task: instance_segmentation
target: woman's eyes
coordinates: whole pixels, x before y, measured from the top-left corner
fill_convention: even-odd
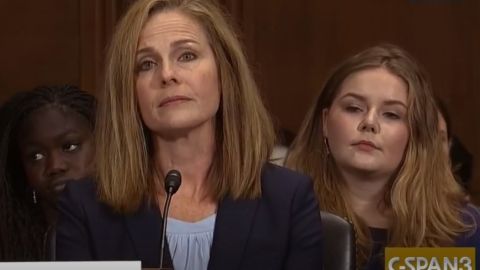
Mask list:
[[[181,62],[187,62],[195,60],[197,57],[194,53],[190,52],[186,52],[182,54],[181,55],[178,60]]]
[[[63,150],[66,152],[72,152],[78,149],[79,148],[79,144],[66,144],[63,146]]]
[[[392,112],[385,112],[384,115],[387,118],[394,120],[400,119],[401,118],[399,114]]]
[[[402,116],[399,113],[390,111],[385,111],[387,112],[383,112],[381,115],[388,119],[392,120],[396,120],[401,119]],[[351,113],[356,113],[363,112],[364,110],[361,106],[355,105],[348,105],[344,107],[345,111]]]
[[[137,66],[136,70],[139,72],[148,71],[152,69],[158,65],[158,63],[153,60],[149,59],[145,59],[147,60],[142,60]],[[196,60],[198,58],[197,54],[193,53],[193,52],[188,51],[183,53],[178,57],[177,61],[182,62],[188,62]]]
[[[62,151],[65,152],[74,152],[78,150],[80,148],[80,144],[78,143],[68,143],[63,145],[62,146]],[[39,161],[45,159],[47,155],[44,153],[39,152],[35,152],[28,155],[29,159],[33,161]]]
[[[43,159],[45,156],[44,154],[40,153],[34,153],[30,155],[31,160],[36,161]]]
[[[141,72],[142,71],[147,71],[153,68],[157,64],[154,61],[150,60],[145,60],[140,63],[137,68],[137,71]]]
[[[353,113],[357,112],[361,112],[362,110],[359,106],[349,105],[345,107],[345,109],[347,112],[351,112]]]

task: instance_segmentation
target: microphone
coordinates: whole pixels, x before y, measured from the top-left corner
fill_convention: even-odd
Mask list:
[[[165,190],[167,193],[168,196],[171,192],[171,195],[175,194],[178,190],[181,184],[181,175],[179,171],[175,170],[170,170],[167,174],[165,178]]]
[[[163,264],[165,244],[166,233],[168,213],[171,200],[172,196],[177,192],[181,184],[181,175],[179,171],[175,170],[170,170],[167,174],[164,181],[165,183],[165,190],[167,195],[166,200],[164,207],[162,225],[161,243],[160,252],[160,269],[163,269]]]

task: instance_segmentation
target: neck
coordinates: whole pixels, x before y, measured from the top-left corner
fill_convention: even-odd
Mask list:
[[[353,210],[355,214],[359,216],[369,227],[384,228],[390,227],[391,220],[390,211],[386,207],[384,201],[385,194],[388,182],[389,182],[390,178],[389,176],[382,176],[366,174],[351,173],[343,171],[341,174],[346,183],[348,192],[347,195]]]
[[[206,183],[211,165],[213,161],[213,157],[215,150],[215,137],[214,128],[211,124],[207,126],[197,129],[181,136],[166,139],[160,136],[154,136],[153,141],[155,152],[154,160],[161,179],[160,183],[163,183],[163,179],[169,170],[176,169],[182,174],[182,185],[176,194],[182,194],[191,198],[200,200],[209,195]]]

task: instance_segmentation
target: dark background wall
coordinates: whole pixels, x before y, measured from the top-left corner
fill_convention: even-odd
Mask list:
[[[475,199],[480,200],[480,0],[349,0],[324,1],[312,0],[219,0],[230,13],[241,32],[240,37],[244,44],[266,101],[278,124],[294,133],[298,128],[308,107],[332,68],[347,56],[380,42],[396,43],[411,52],[429,73],[436,93],[445,101],[451,114],[453,130],[475,156],[475,177],[470,189]],[[53,84],[72,83],[94,93],[102,86],[103,60],[106,46],[118,18],[132,0],[68,0],[16,1],[0,0],[0,23],[2,30],[0,48],[0,103],[17,91],[28,89],[40,84]]]

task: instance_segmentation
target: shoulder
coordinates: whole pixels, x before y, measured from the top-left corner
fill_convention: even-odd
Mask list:
[[[305,175],[287,168],[270,163],[266,163],[263,168],[262,173],[262,182],[267,183],[273,182],[277,184],[280,182],[287,184],[296,184],[300,183],[305,184],[310,182],[310,178]]]
[[[265,163],[262,173],[262,192],[276,191],[283,192],[291,192],[295,189],[299,187],[311,186],[312,184],[311,179],[307,176],[294,171],[287,168],[283,167],[270,163]]]
[[[60,198],[66,197],[77,200],[96,200],[96,184],[92,178],[85,178],[81,179],[68,181],[66,185],[60,196]]]
[[[312,202],[317,199],[315,198],[312,181],[309,177],[284,167],[281,167],[267,162],[263,169],[262,176],[262,199],[271,203],[284,206],[298,203],[300,201],[308,200]]]
[[[91,178],[83,178],[85,179],[73,180],[68,182],[59,197],[57,205],[59,210],[65,209],[66,210],[73,211],[78,213],[82,213],[87,216],[93,215],[105,212],[111,212],[111,209],[105,204],[100,201],[97,195],[97,188],[95,180]]]
[[[478,226],[480,225],[480,209],[476,206],[472,204],[467,204],[464,208],[462,212],[462,218],[464,222],[468,225],[474,226],[475,230],[479,230]]]
[[[93,178],[89,177],[88,177],[76,180],[72,180],[68,182],[67,181],[66,188],[64,189],[69,189],[82,193],[90,193],[95,191],[96,189],[96,185]]]
[[[477,207],[477,206],[470,203],[468,203],[464,208],[464,212],[469,214],[472,217],[474,217],[478,219],[480,218],[480,208]]]
[[[469,227],[468,231],[461,234],[457,242],[458,245],[463,246],[480,246],[480,209],[476,206],[472,204],[467,204],[463,210],[461,214],[464,222]]]
[[[123,214],[115,212],[111,207],[100,200],[97,194],[97,186],[95,180],[91,178],[76,180],[69,182],[59,197],[57,204],[57,210],[59,215],[58,220],[57,231],[61,230],[65,233],[73,227],[78,226],[83,228],[88,227],[91,234],[105,235],[106,232],[114,233],[119,231],[124,218]]]
[[[272,164],[265,164],[262,182],[262,202],[257,210],[262,212],[256,215],[262,219],[271,218],[267,224],[275,224],[275,231],[281,231],[288,235],[287,239],[288,245],[288,254],[285,265],[287,269],[319,269],[322,262],[322,257],[317,255],[322,253],[322,226],[319,206],[317,198],[314,191],[312,182],[309,177],[286,168],[277,166]],[[272,237],[279,237],[278,233]]]

